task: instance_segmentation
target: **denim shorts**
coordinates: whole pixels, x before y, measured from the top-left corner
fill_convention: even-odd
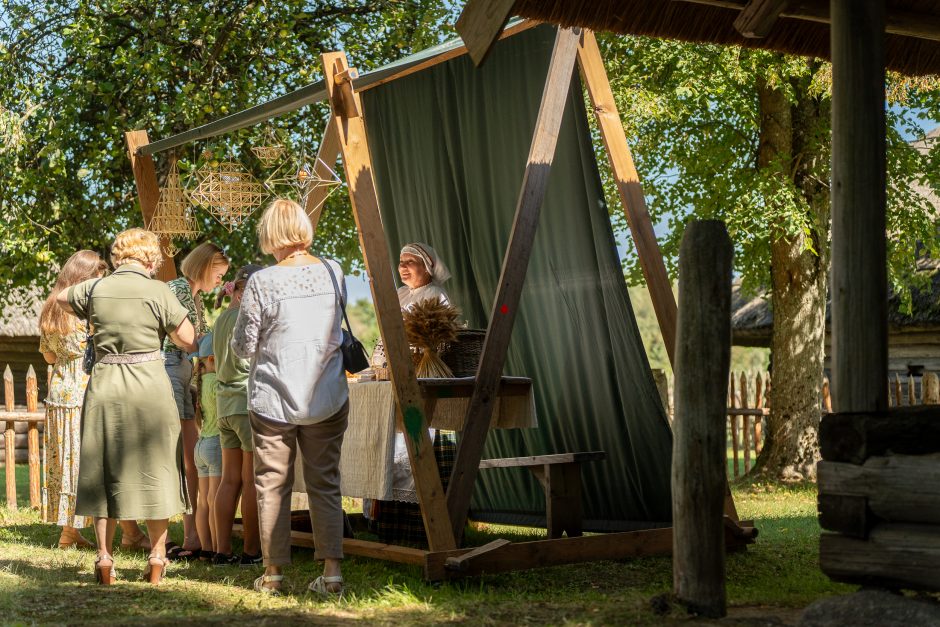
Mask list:
[[[179,351],[169,351],[164,354],[165,368],[170,380],[179,414],[181,420],[193,419],[195,415],[192,394],[190,390],[193,372],[192,361]]]
[[[205,437],[200,437],[197,441],[195,446],[194,457],[198,477],[217,477],[222,475],[222,456],[219,435]]]

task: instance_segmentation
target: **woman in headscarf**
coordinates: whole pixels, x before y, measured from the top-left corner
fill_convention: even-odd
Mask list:
[[[391,543],[423,544],[427,541],[408,454],[403,434],[397,432],[394,453],[393,484],[393,501],[364,501],[364,512],[372,521],[373,527],[382,542]],[[417,303],[430,299],[437,299],[443,304],[450,304],[450,300],[442,285],[452,276],[446,266],[432,247],[424,243],[409,243],[401,249],[398,269],[403,285],[397,292],[401,308],[404,312]],[[435,456],[445,491],[452,470],[456,451],[456,445],[453,433],[429,429],[429,435],[433,443]],[[384,366],[387,362],[381,340],[376,346],[372,361],[374,365]]]

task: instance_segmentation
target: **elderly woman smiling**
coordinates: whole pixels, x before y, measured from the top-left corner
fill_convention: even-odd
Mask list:
[[[188,508],[188,498],[182,473],[182,452],[179,416],[160,350],[163,333],[168,335],[179,348],[195,350],[195,332],[185,309],[166,285],[150,278],[162,259],[158,237],[145,229],[135,228],[117,234],[111,253],[115,273],[103,279],[90,279],[59,293],[56,300],[60,307],[92,323],[97,358],[85,394],[81,427],[80,471],[77,491],[76,514],[94,517],[98,553],[94,572],[99,583],[110,584],[116,579],[111,552],[116,519],[145,519],[152,549],[144,577],[152,583],[161,581],[166,565],[165,547],[168,519]]]
[[[248,404],[255,454],[255,485],[257,493],[261,543],[265,573],[255,581],[254,588],[260,592],[278,592],[283,579],[282,567],[290,562],[290,501],[297,450],[301,452],[315,545],[315,558],[325,562],[323,575],[310,584],[309,590],[322,595],[341,594],[344,583],[341,574],[343,515],[340,489],[339,458],[348,415],[348,391],[340,352],[342,316],[337,289],[345,290],[342,272],[336,262],[323,260],[307,253],[314,233],[309,217],[296,202],[278,198],[265,211],[257,225],[261,250],[276,257],[277,265],[253,273],[245,286],[231,345],[237,356],[251,359],[248,390]]]

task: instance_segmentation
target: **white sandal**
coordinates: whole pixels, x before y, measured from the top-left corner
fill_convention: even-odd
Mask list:
[[[344,581],[342,576],[318,576],[308,587],[309,591],[324,597],[341,597],[343,593],[344,589],[343,585]],[[334,592],[329,589],[329,584],[340,584],[340,589]]]
[[[262,575],[254,580],[253,587],[255,591],[267,594],[276,595],[280,595],[280,585],[276,588],[266,587],[264,583],[275,583],[279,584],[283,581],[284,577],[283,575]]]

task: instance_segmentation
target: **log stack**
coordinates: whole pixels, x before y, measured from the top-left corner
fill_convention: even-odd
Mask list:
[[[866,414],[841,413],[825,415],[821,424],[820,439],[823,461],[818,465],[819,522],[826,531],[821,535],[820,568],[832,579],[856,584],[920,590],[940,590],[940,406],[894,408],[886,412]]]

